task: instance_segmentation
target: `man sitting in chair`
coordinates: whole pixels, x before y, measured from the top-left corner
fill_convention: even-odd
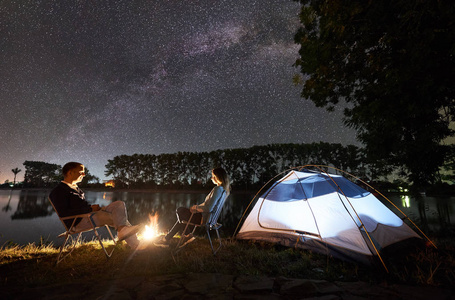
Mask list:
[[[90,205],[85,199],[84,192],[76,185],[82,181],[85,174],[85,169],[83,164],[76,162],[69,162],[63,166],[62,172],[64,177],[63,181],[52,190],[49,196],[57,211],[60,217],[64,217],[93,212],[92,218],[97,227],[106,225],[114,227],[117,231],[119,241],[125,240],[132,249],[136,249],[139,244],[136,234],[141,227],[137,225],[133,227],[128,221],[126,208],[124,201],[116,201],[105,207],[101,207],[98,205]],[[75,232],[83,231],[92,229],[90,222],[87,218],[77,220],[73,228]],[[74,219],[64,220],[69,229]]]
[[[204,224],[208,216],[225,192],[228,196],[230,192],[230,180],[228,175],[223,168],[219,167],[212,170],[212,175],[211,180],[216,185],[206,197],[204,202],[198,205],[194,205],[189,209],[185,207],[179,207],[176,212],[178,219],[174,226],[169,231],[167,235],[163,237],[158,241],[153,244],[159,247],[169,247],[170,241],[177,232],[182,232],[186,226],[182,221],[189,221],[194,224]],[[182,233],[184,240],[181,247],[183,247],[195,239],[191,233],[193,230],[194,226],[190,225],[185,232]]]

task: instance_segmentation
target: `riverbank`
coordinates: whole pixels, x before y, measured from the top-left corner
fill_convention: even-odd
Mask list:
[[[82,187],[84,191],[101,192],[126,192],[149,193],[194,193],[198,194],[201,193],[205,193],[213,188],[213,186],[211,186],[196,188],[187,187],[179,189],[173,188],[113,188],[107,187],[101,186],[103,187]],[[13,188],[0,188],[0,191],[46,191],[50,192],[54,187],[44,188],[35,188],[29,187],[27,188],[15,187]],[[247,190],[241,189],[239,190],[233,190],[232,193],[239,194],[247,194],[249,195],[257,193],[255,190]]]
[[[304,251],[271,245],[225,240],[223,248],[214,257],[206,239],[200,237],[177,255],[173,255],[169,249],[156,248],[152,243],[144,243],[141,251],[133,251],[125,245],[117,245],[113,256],[107,261],[98,245],[93,242],[80,245],[67,259],[55,267],[57,249],[51,245],[41,247],[33,245],[5,248],[0,250],[0,293],[2,299],[194,299],[293,299],[321,297],[325,299],[418,299],[454,299],[453,291],[455,263],[453,246],[442,243],[438,251],[428,248],[414,249],[410,252],[386,258],[388,273],[379,265],[371,267],[341,261]]]

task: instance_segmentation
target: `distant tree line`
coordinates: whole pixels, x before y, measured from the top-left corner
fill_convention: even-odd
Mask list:
[[[220,166],[226,169],[230,175],[236,189],[246,189],[255,188],[262,185],[279,173],[294,166],[301,166],[309,164],[328,165],[353,173],[359,176],[371,178],[376,173],[368,167],[361,148],[351,145],[345,146],[338,144],[320,142],[309,144],[274,144],[241,149],[229,149],[206,152],[180,152],[173,154],[162,154],[158,155],[146,154],[121,155],[107,161],[105,176],[111,176],[115,181],[117,187],[132,187],[136,188],[145,187],[152,188],[163,187],[167,188],[192,187],[204,187],[210,184],[210,172],[212,168]]]
[[[22,187],[31,188],[47,188],[55,186],[59,182],[63,179],[62,174],[62,166],[45,162],[39,161],[25,161],[23,164],[25,168],[24,181],[22,184]],[[91,175],[88,169],[86,169],[86,175],[83,181],[80,185],[83,186],[87,186],[91,182],[97,182],[100,180],[95,176]]]
[[[25,187],[48,187],[61,180],[61,166],[54,164],[38,161],[25,161],[23,164],[25,168],[24,183],[23,183]]]
[[[172,154],[161,154],[157,155],[149,154],[120,155],[110,159],[106,165],[105,175],[112,178],[115,182],[117,188],[150,188],[163,189],[204,188],[212,186],[210,172],[214,167],[223,166],[230,174],[235,190],[246,190],[257,189],[267,182],[276,175],[290,168],[310,164],[332,166],[352,174],[367,181],[385,181],[386,176],[394,170],[390,166],[368,161],[363,149],[353,145],[344,146],[339,144],[321,142],[308,144],[274,144],[247,148],[219,150],[208,152],[180,152]],[[33,188],[49,188],[55,186],[62,178],[61,170],[63,166],[39,161],[24,161],[25,168],[24,181],[20,187]],[[102,187],[98,177],[92,175],[86,167],[86,175],[80,186]],[[440,176],[440,180],[453,181],[455,178],[452,171],[455,167],[454,158],[445,165],[444,170],[446,175]],[[455,158],[455,147],[453,151]]]

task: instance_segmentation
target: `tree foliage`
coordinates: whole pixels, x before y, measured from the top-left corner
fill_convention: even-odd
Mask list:
[[[62,166],[45,162],[39,161],[26,161],[22,164],[25,166],[24,185],[26,187],[38,187],[43,188],[52,187],[63,179],[62,173]],[[87,167],[85,169],[85,176],[83,180],[80,184],[81,187],[86,186],[90,183],[95,183],[99,182],[99,178],[95,176],[91,175]]]
[[[207,152],[180,152],[172,154],[162,154],[158,155],[148,154],[121,155],[107,161],[105,175],[114,177],[118,187],[203,187],[210,183],[211,169],[218,166],[224,167],[230,175],[234,186],[238,189],[246,189],[255,188],[262,185],[279,173],[292,167],[313,164],[334,166],[343,170],[353,172],[357,175],[366,178],[370,178],[371,172],[365,162],[361,149],[352,145],[344,146],[340,144],[318,143],[310,144],[277,144],[262,146],[256,146],[244,149],[230,149]]]
[[[58,182],[61,176],[61,166],[44,162],[38,161],[26,161],[22,164],[25,166],[24,183],[25,187],[49,187]]]
[[[16,183],[16,178],[17,174],[21,172],[22,170],[16,167],[17,168],[12,169],[11,171],[13,172],[14,176],[13,185],[17,184]]]
[[[230,175],[235,189],[255,189],[263,185],[276,175],[290,168],[311,164],[332,166],[354,174],[366,180],[376,180],[381,172],[370,167],[365,158],[362,149],[352,145],[344,146],[340,144],[334,144],[321,142],[309,144],[276,144],[240,149],[229,149],[206,152],[182,152],[156,155],[150,154],[119,155],[107,161],[105,173],[106,177],[111,175],[116,182],[116,187],[151,188],[204,188],[211,185],[211,169],[220,166],[225,168]],[[25,161],[24,187],[52,187],[62,180],[62,166],[39,161]],[[81,187],[93,186],[99,182],[99,178],[90,174],[86,166],[84,180],[80,183]]]
[[[81,187],[86,187],[92,184],[98,184],[100,183],[100,179],[96,176],[91,174],[88,168],[85,165],[85,171],[84,169],[85,175],[82,181],[79,185]]]
[[[357,0],[350,1],[328,0],[301,0],[300,27],[295,36],[296,43],[300,44],[299,57],[295,64],[303,75],[302,97],[310,99],[318,106],[331,110],[344,100],[344,123],[357,130],[357,138],[365,145],[366,153],[371,160],[381,164],[400,168],[415,185],[432,183],[447,154],[447,149],[441,142],[453,133],[449,126],[455,115],[454,99],[455,57],[455,7],[452,0],[422,0],[418,1],[404,0],[369,1]]]

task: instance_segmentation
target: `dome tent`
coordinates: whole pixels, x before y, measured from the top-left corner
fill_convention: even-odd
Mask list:
[[[373,257],[378,256],[382,260],[379,253],[386,246],[411,238],[421,238],[407,224],[383,204],[371,193],[341,175],[330,174],[322,170],[322,166],[314,166],[318,171],[304,169],[292,170],[275,182],[260,196],[245,220],[236,237],[239,239],[265,241],[276,243],[291,247],[296,247],[330,255],[341,259],[369,263]]]

